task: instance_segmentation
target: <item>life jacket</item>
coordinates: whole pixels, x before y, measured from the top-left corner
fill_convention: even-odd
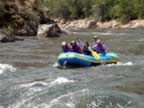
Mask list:
[[[72,47],[73,52],[81,53],[82,54],[83,53],[80,47],[81,46],[79,46],[76,44],[75,43]]]
[[[63,47],[63,52],[67,53],[65,52],[71,52],[73,50],[67,45]]]
[[[88,48],[85,44],[83,48],[83,53],[86,55],[91,55],[91,50],[90,52]]]
[[[103,45],[104,44],[98,43],[92,48],[99,53],[105,54],[103,53],[105,53],[105,49]]]

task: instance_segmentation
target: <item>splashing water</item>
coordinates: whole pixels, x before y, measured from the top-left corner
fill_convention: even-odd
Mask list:
[[[2,74],[7,71],[14,72],[16,71],[16,67],[15,69],[12,65],[6,64],[0,64],[0,74]]]
[[[106,65],[109,67],[114,66],[131,66],[135,65],[131,62],[122,63],[124,62],[119,62],[115,64],[110,64]]]
[[[61,105],[59,107],[62,105],[65,105],[62,107],[64,107],[68,108],[66,107],[71,108],[76,108],[74,101],[75,101],[77,96],[79,95],[83,95],[89,92],[89,90],[87,89],[82,89],[82,90],[74,92],[70,92],[67,94],[61,95],[61,96],[54,99],[50,101],[49,105],[48,103],[48,108],[58,107],[57,106],[57,105]]]
[[[60,64],[57,62],[56,61],[53,65],[53,67],[60,67]]]
[[[69,80],[63,77],[60,77],[50,83],[51,86],[58,85],[65,83],[73,83],[74,81],[73,80]]]
[[[20,87],[23,87],[28,88],[34,86],[47,86],[47,83],[46,82],[38,81],[40,82],[37,81],[35,82],[29,83],[20,85]]]

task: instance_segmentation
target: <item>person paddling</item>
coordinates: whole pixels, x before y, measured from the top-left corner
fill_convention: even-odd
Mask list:
[[[73,53],[74,52],[76,52],[82,54],[83,52],[80,46],[79,47],[79,43],[78,45],[76,41],[72,41],[71,44]]]
[[[93,39],[94,37],[94,42],[92,44],[92,49],[98,53],[105,54],[107,50],[106,46],[105,46],[99,38],[98,36],[94,36]]]
[[[96,43],[96,42],[99,38],[99,37],[95,35],[94,37],[93,35],[94,43],[93,41],[92,45],[93,47]]]
[[[86,41],[83,48],[83,53],[86,55],[91,55],[91,51],[89,49],[90,46],[88,41]]]
[[[99,38],[96,42],[96,44],[91,48],[98,53],[105,54],[106,52],[106,48],[102,43],[100,39]]]
[[[72,48],[71,47],[67,42],[63,41],[61,44],[62,48],[62,52],[66,53],[67,52],[72,52]]]

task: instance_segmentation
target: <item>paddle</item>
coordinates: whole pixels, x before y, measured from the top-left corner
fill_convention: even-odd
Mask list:
[[[95,59],[100,59],[100,55],[95,51],[94,52],[90,46],[89,49],[91,52],[93,57],[97,58]]]

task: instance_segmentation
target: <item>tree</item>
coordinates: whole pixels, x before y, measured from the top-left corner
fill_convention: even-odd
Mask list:
[[[137,17],[138,18],[142,18],[140,19],[144,18],[144,7],[143,9],[144,5],[144,0],[133,0],[134,8],[134,10],[133,10],[135,13]]]
[[[50,12],[49,13],[50,15],[58,17],[71,18],[79,18],[83,16],[84,17],[95,16],[98,20],[102,21],[105,20],[118,19],[121,21],[126,23],[128,21],[132,19],[139,18],[144,18],[144,0],[43,0],[45,5],[48,7]]]
[[[117,4],[115,4],[115,6],[113,8],[113,13],[112,13],[114,18],[119,18],[121,22],[126,23],[130,20],[134,18],[135,16],[134,10],[133,12],[134,6],[132,0],[117,0]]]

